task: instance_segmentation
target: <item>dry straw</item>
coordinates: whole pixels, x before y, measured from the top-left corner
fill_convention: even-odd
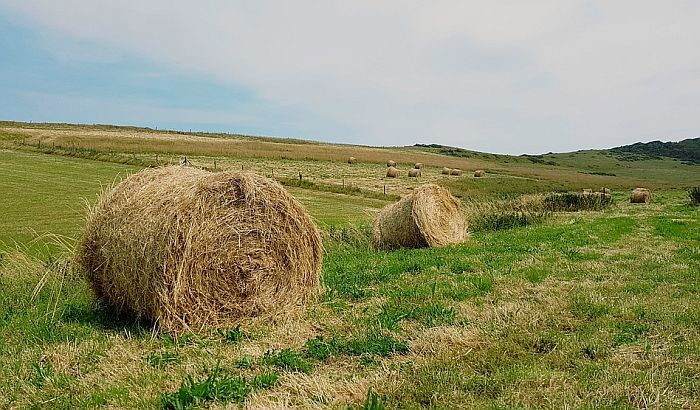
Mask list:
[[[399,177],[399,170],[392,166],[388,168],[387,167],[386,177],[395,178]]]
[[[375,219],[373,229],[373,246],[378,249],[393,249],[401,247],[413,248],[442,246],[464,242],[467,236],[465,219],[460,209],[459,201],[455,198],[444,188],[434,184],[426,184],[415,189],[412,194],[406,196],[397,202],[384,208]]]
[[[352,157],[349,157],[347,162],[350,164],[354,164],[358,161],[357,160],[356,158],[351,156]]]
[[[630,196],[630,203],[649,203],[651,200],[651,193],[648,189],[644,188],[635,188],[632,192]]]
[[[461,176],[463,173],[464,172],[460,169],[451,169],[450,171],[450,175],[457,176]]]
[[[444,175],[450,175],[451,171],[451,169],[446,167],[444,167],[441,172]]]
[[[387,163],[387,167],[394,167],[396,166],[396,162],[392,160],[389,160]]]
[[[76,249],[76,265],[84,270],[96,294],[110,306],[153,321],[161,330],[173,332],[196,331],[209,327],[229,327],[246,319],[309,300],[319,293],[319,276],[322,258],[321,238],[315,224],[302,206],[275,181],[252,173],[242,172],[211,173],[188,167],[167,167],[147,170],[131,176],[101,196],[89,214],[85,230]]]
[[[410,169],[408,172],[408,177],[421,177],[421,170],[419,169],[417,169],[413,168],[415,169]]]
[[[485,176],[485,172],[482,170],[476,170],[474,173],[474,177],[483,177]]]

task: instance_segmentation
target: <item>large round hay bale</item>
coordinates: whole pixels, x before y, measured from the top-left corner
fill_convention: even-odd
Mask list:
[[[485,172],[482,170],[476,170],[474,173],[474,177],[483,177],[485,176]]]
[[[415,169],[422,169],[424,166],[424,164],[419,162],[417,163],[415,163],[414,166]]]
[[[301,204],[276,182],[253,173],[241,172],[212,173],[187,167],[167,167],[146,170],[133,175],[102,195],[89,214],[85,230],[77,246],[75,261],[85,272],[96,294],[108,305],[154,322],[161,330],[175,332],[213,327],[229,327],[251,317],[308,300],[318,293],[322,251],[321,237],[314,223]]]
[[[349,157],[347,162],[350,164],[354,164],[358,161],[357,160],[356,158],[351,156],[352,157]]]
[[[457,176],[461,176],[463,173],[464,172],[460,169],[451,169],[450,171],[450,175]]]
[[[446,167],[444,167],[441,172],[444,175],[450,175],[451,171],[451,169]]]
[[[648,189],[644,188],[635,188],[632,192],[630,196],[630,203],[649,203],[651,200],[651,193]]]
[[[394,166],[387,168],[386,175],[386,177],[395,178],[399,177],[399,172]]]
[[[442,246],[464,242],[467,236],[465,219],[460,209],[459,201],[450,194],[448,190],[435,184],[426,184],[415,189],[411,194],[404,197],[400,200],[383,208],[375,220],[373,227],[373,246],[378,249],[393,249],[401,247],[413,248]]]
[[[387,167],[396,167],[396,162],[392,160],[389,160],[387,163]]]
[[[421,177],[421,170],[419,169],[417,169],[413,168],[415,169],[410,169],[408,172],[408,177]]]

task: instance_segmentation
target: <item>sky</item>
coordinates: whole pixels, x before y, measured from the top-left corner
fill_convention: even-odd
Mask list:
[[[650,140],[674,141],[700,136],[700,1],[563,0],[349,1],[321,0],[274,1],[84,0],[0,0],[0,119],[45,122],[101,123],[290,137],[366,145],[404,145],[436,143],[495,153],[530,154],[610,147]]]

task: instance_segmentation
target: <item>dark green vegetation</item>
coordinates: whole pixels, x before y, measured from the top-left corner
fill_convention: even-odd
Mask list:
[[[688,193],[691,203],[691,204],[696,205],[700,205],[700,187],[694,187],[689,190]]]
[[[668,142],[654,141],[647,143],[637,143],[630,145],[613,148],[609,150],[618,156],[621,160],[633,160],[641,158],[648,159],[658,159],[663,157],[673,158],[695,164],[700,164],[700,138],[694,138],[692,139],[687,139],[677,142]]]
[[[567,212],[586,211],[599,211],[609,207],[613,201],[612,196],[598,193],[587,194],[583,193],[556,193],[545,196],[543,203],[545,209],[554,212],[563,211]]]
[[[655,168],[670,188],[655,189],[653,204],[629,205],[628,190],[618,189],[606,206],[582,204],[577,196],[552,209],[545,209],[546,196],[528,194],[581,189],[580,183],[545,178],[554,166],[520,159],[537,178],[488,172],[486,179],[456,178],[442,181],[463,198],[473,234],[466,244],[446,248],[379,252],[370,249],[372,211],[388,201],[297,186],[289,190],[306,205],[323,229],[326,252],[323,269],[324,294],[311,305],[207,334],[165,335],[127,317],[116,317],[96,300],[80,272],[72,272],[68,261],[71,244],[82,223],[82,198],[93,199],[103,186],[136,167],[26,150],[0,151],[3,178],[0,188],[0,234],[5,245],[0,246],[0,407],[113,408],[268,407],[396,408],[445,407],[508,408],[583,408],[700,408],[700,210],[688,204],[688,186],[697,184],[686,166],[667,160],[644,160],[630,165]],[[585,168],[578,167],[576,158],[543,156],[543,161],[571,162],[559,166],[585,172],[633,173],[632,168],[610,172],[609,155],[576,153],[587,161]],[[625,177],[582,174],[582,178],[609,178],[612,186],[638,183]],[[576,212],[560,212],[570,206],[575,203]]]

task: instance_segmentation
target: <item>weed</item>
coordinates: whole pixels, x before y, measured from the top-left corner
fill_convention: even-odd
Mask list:
[[[700,206],[700,187],[692,187],[688,192],[688,194],[691,204],[696,206]]]
[[[284,370],[297,371],[309,374],[313,368],[313,365],[304,359],[303,353],[289,348],[286,348],[276,352],[267,351],[263,356],[262,362],[265,364],[271,365]]]
[[[235,344],[248,337],[246,333],[242,330],[240,325],[237,325],[235,328],[227,330],[219,330],[218,332],[225,342]]]
[[[174,409],[176,410],[196,407],[206,402],[215,400],[224,401],[231,401],[241,403],[252,392],[252,387],[245,378],[237,376],[232,376],[222,373],[218,364],[207,376],[204,380],[196,381],[189,375],[185,381],[176,392],[164,394],[161,398],[161,403],[165,409]]]
[[[175,353],[166,351],[160,354],[156,353],[153,353],[146,358],[146,360],[152,367],[162,369],[170,365],[180,363],[181,359],[177,353]]]

